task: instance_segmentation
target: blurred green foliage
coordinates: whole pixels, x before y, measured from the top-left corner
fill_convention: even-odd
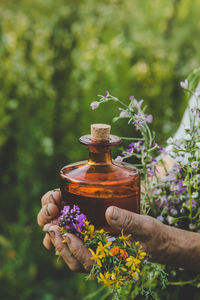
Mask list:
[[[158,133],[158,141],[162,142],[175,131],[186,104],[184,96],[179,86],[179,81],[184,79],[193,68],[197,67],[200,60],[199,42],[200,28],[199,16],[200,4],[199,0],[156,0],[152,1],[128,0],[72,0],[17,0],[2,0],[0,4],[0,187],[1,194],[0,223],[0,296],[6,300],[15,299],[25,300],[30,299],[46,300],[81,299],[98,286],[93,282],[85,282],[84,275],[74,275],[62,264],[57,264],[53,253],[46,251],[42,245],[43,234],[36,224],[36,217],[40,207],[40,199],[42,194],[58,185],[58,175],[60,168],[64,165],[87,157],[87,149],[79,146],[77,138],[82,135],[88,133],[90,124],[96,122],[110,123],[113,116],[119,113],[111,104],[102,106],[96,111],[92,112],[89,106],[99,93],[104,94],[106,90],[125,100],[132,94],[138,99],[144,98],[149,106],[148,111],[154,115],[154,128]],[[113,133],[120,135],[131,135],[135,134],[131,127],[127,127],[126,122],[120,122],[113,125]],[[180,295],[178,291],[173,296]]]

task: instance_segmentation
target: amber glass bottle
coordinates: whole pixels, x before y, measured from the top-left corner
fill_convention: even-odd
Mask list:
[[[109,134],[110,126],[105,124],[91,124],[92,134],[83,136],[79,139],[80,143],[88,146],[89,150],[89,160],[68,165],[62,168],[60,172],[62,197],[65,201],[67,205],[71,205],[75,204],[79,206],[81,210],[87,217],[90,222],[94,224],[96,228],[103,228],[107,231],[114,233],[107,223],[105,217],[106,208],[112,205],[139,213],[140,207],[140,179],[138,170],[131,165],[126,163],[117,163],[113,161],[112,162],[111,151],[112,146],[118,145],[121,141],[119,137]]]

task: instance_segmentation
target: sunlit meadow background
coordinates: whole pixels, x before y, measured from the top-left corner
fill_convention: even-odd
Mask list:
[[[148,112],[154,115],[153,127],[157,132],[157,141],[162,144],[176,129],[187,103],[179,84],[200,62],[200,4],[199,0],[76,0],[0,0],[0,7],[0,298],[8,300],[13,299],[26,300],[30,299],[47,300],[82,299],[97,288],[95,282],[85,282],[84,275],[71,273],[63,263],[56,264],[55,254],[44,249],[42,245],[43,233],[36,223],[36,217],[40,207],[40,198],[47,191],[59,185],[59,170],[63,165],[87,158],[87,149],[77,143],[79,136],[88,133],[90,124],[96,122],[111,123],[112,117],[119,113],[113,103],[100,106],[96,112],[91,110],[90,103],[97,99],[96,94],[105,94],[107,89],[114,95],[127,100],[130,95],[134,95],[138,100],[144,98],[148,106]],[[121,121],[112,126],[112,133],[122,136],[135,134],[134,130]],[[180,294],[173,291],[174,300]],[[108,299],[101,295],[98,299]],[[173,297],[166,294],[165,299]]]

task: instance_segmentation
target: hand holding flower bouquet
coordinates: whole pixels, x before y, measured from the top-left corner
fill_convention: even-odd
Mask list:
[[[72,233],[81,238],[85,245],[89,250],[91,254],[91,259],[94,263],[94,264],[90,273],[89,278],[95,277],[100,282],[109,287],[118,294],[119,287],[127,285],[131,282],[135,282],[139,279],[139,275],[142,268],[147,262],[145,258],[147,254],[142,248],[139,242],[134,242],[131,235],[124,235],[123,229],[119,236],[115,237],[111,237],[109,233],[105,232],[103,229],[99,230],[95,230],[94,225],[90,224],[90,222],[86,220],[86,216],[80,213],[80,208],[76,204],[71,209],[69,205],[64,207],[58,220],[59,229],[64,237],[66,232]],[[63,240],[64,244],[67,241]]]

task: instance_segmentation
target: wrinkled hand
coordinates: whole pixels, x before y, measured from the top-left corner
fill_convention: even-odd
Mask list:
[[[136,214],[123,209],[111,206],[106,211],[106,218],[109,225],[114,229],[119,231],[123,228],[126,233],[132,234],[133,238],[141,243],[144,249],[152,256],[151,260],[155,262],[185,267],[196,271],[200,266],[200,235],[197,233],[190,232],[165,225],[150,216]],[[59,212],[63,205],[61,201],[61,195],[59,190],[55,190],[47,193],[42,197],[42,208],[38,215],[38,223],[46,233],[43,243],[46,248],[50,249],[52,245],[56,248],[70,269],[74,271],[89,271],[92,266],[91,255],[88,249],[85,248],[81,240],[72,234],[66,233],[63,237],[56,225],[58,221],[55,219],[59,216]],[[67,242],[63,243],[63,239]]]
[[[44,232],[46,233],[43,241],[43,245],[49,250],[55,247],[71,270],[76,271],[89,271],[92,266],[91,255],[88,249],[84,248],[82,241],[74,235],[68,233],[63,237],[60,232],[57,226],[58,222],[57,219],[60,215],[60,211],[63,207],[65,203],[61,201],[61,193],[59,189],[47,192],[41,199],[42,207],[38,214],[37,219],[39,226],[42,227]],[[65,239],[67,243],[63,244],[63,239]]]

